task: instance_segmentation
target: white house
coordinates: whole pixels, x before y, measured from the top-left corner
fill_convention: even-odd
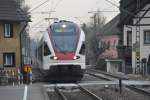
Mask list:
[[[138,60],[137,56],[139,55],[140,52],[140,62],[141,60],[141,59],[146,58],[148,59],[148,57],[150,54],[150,4],[146,4],[135,16],[132,20],[133,21],[133,25],[124,25],[123,28],[123,41],[124,39],[123,44],[126,46],[132,46],[132,65],[133,73],[137,71],[137,58]],[[137,18],[141,20],[139,22],[138,24],[137,22]],[[139,29],[139,34],[140,34],[139,36],[135,34],[138,33],[137,29],[138,31]],[[137,28],[137,24],[140,26],[138,27]],[[138,43],[135,41],[139,41]],[[138,48],[139,46],[139,49]],[[138,52],[139,50],[139,53]],[[140,67],[141,69],[141,66]]]

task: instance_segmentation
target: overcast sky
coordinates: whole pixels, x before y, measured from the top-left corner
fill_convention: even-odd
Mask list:
[[[119,11],[119,9],[106,1],[107,0],[49,0],[49,1],[45,3],[41,6],[34,10],[32,10],[32,9],[43,3],[44,1],[48,1],[46,0],[26,0],[26,2],[30,8],[32,11],[31,12],[32,19],[32,23],[30,23],[31,27],[31,32],[43,31],[44,29],[44,27],[46,27],[48,23],[48,21],[45,21],[44,18],[48,18],[49,16],[49,14],[42,14],[39,12],[56,11],[52,13],[51,13],[50,17],[55,18],[63,19],[73,21],[79,24],[81,24],[88,21],[89,19],[92,15],[93,14],[87,12],[96,11],[98,8],[101,11],[105,10],[112,11]],[[102,12],[101,14],[107,18],[107,21],[111,20],[114,16],[115,16],[120,12]],[[119,1],[121,0],[109,0],[119,6]]]

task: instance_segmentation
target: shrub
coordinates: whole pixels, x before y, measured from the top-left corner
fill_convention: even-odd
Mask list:
[[[101,70],[106,71],[106,63],[105,59],[101,58],[100,57],[97,61],[96,66],[96,68]]]

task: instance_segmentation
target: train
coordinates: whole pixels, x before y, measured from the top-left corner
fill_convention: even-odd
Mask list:
[[[45,79],[51,81],[64,81],[64,82],[80,81],[82,78],[84,74],[86,66],[85,65],[85,34],[81,27],[80,27],[75,23],[70,21],[60,20],[60,21],[52,23],[47,29],[45,33],[43,33],[43,35],[39,43],[38,48],[38,65],[40,69],[44,74]]]

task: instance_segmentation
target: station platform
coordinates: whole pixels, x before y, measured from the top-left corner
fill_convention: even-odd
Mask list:
[[[43,84],[38,83],[38,84],[27,85],[7,86],[0,86],[0,91],[1,89],[0,94],[0,98],[1,96],[0,100],[49,100],[47,96],[46,92],[43,87]]]

